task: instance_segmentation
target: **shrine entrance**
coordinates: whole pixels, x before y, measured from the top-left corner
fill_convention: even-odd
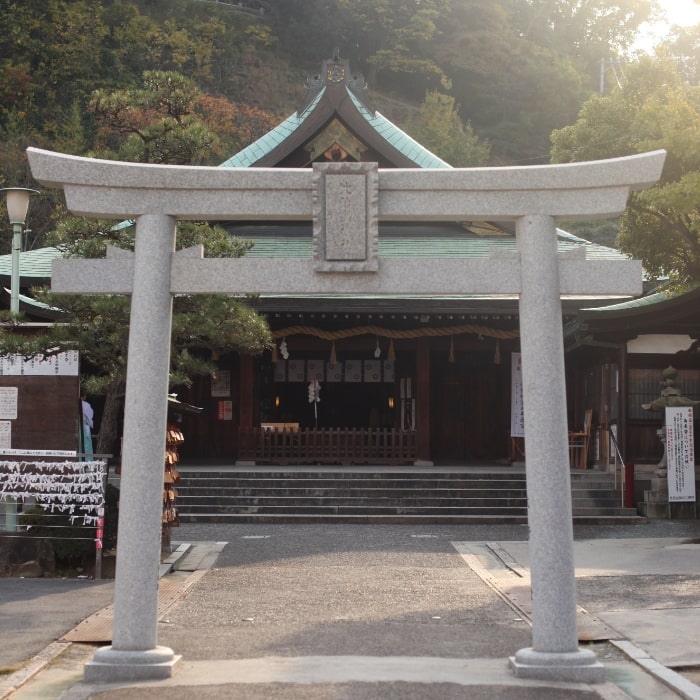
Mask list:
[[[432,406],[431,446],[435,462],[441,464],[487,463],[507,458],[510,427],[509,423],[510,371],[509,361],[502,364],[494,364],[492,351],[486,349],[458,356],[453,363],[445,362],[442,353],[433,355],[431,382]]]
[[[409,296],[493,294],[517,296],[519,307],[531,567],[533,644],[510,657],[511,668],[519,677],[601,682],[605,671],[593,652],[578,646],[561,297],[570,294],[640,295],[643,287],[640,262],[587,260],[584,253],[558,256],[556,218],[598,218],[623,212],[630,189],[648,187],[661,177],[665,151],[604,161],[567,165],[441,170],[379,170],[377,163],[315,163],[312,170],[229,169],[147,165],[80,158],[29,148],[28,156],[33,176],[43,185],[63,187],[69,212],[97,217],[136,219],[135,252],[108,249],[107,259],[66,259],[53,266],[52,289],[65,293],[131,294],[131,302],[117,562],[112,646],[99,649],[85,668],[86,680],[111,681],[170,677],[180,657],[171,649],[157,645],[157,581],[161,547],[162,467],[165,444],[173,294],[247,294]],[[176,220],[313,220],[313,257],[283,260],[204,259],[201,247],[176,252]],[[518,252],[486,255],[479,259],[380,259],[378,220],[421,221],[514,220]],[[416,403],[416,425],[430,427],[430,401]],[[430,366],[430,346],[422,337],[417,342],[417,367]],[[417,457],[430,453],[428,429],[415,431]],[[430,395],[429,372],[416,376],[416,396]]]

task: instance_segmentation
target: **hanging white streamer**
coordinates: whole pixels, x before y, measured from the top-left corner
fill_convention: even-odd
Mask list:
[[[51,512],[68,513],[72,524],[82,519],[82,525],[95,526],[104,512],[104,500],[103,485],[108,470],[105,460],[96,460],[88,462],[56,462],[0,461],[0,500],[24,500],[32,498]]]

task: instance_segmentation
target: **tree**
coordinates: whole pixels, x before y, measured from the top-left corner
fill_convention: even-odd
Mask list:
[[[102,128],[97,142],[105,153],[120,160],[167,164],[201,164],[209,161],[217,138],[200,119],[194,115],[194,103],[200,94],[194,82],[177,73],[162,71],[145,71],[143,81],[143,86],[116,91],[96,90],[90,101],[90,108]]]
[[[674,61],[663,58],[643,58],[636,64],[628,67],[626,83],[606,97],[592,97],[583,107],[575,124],[554,132],[552,136],[552,159],[557,162],[569,162],[629,155],[659,148],[667,149],[668,154],[661,180],[655,187],[631,195],[626,212],[621,219],[618,243],[622,251],[642,260],[647,274],[654,278],[669,277],[673,287],[679,289],[700,283],[700,138],[700,88],[684,82]]]
[[[0,328],[0,352],[30,356],[76,349],[80,352],[84,369],[89,370],[83,387],[88,393],[105,395],[105,404],[96,450],[103,453],[113,452],[118,445],[120,411],[125,389],[130,303],[128,298],[119,295],[91,296],[56,296],[45,290],[36,290],[36,299],[65,312],[62,321],[38,336],[26,336],[12,332],[13,328]],[[147,75],[146,87],[109,94],[104,91],[95,92],[92,103],[105,130],[101,138],[115,148],[106,155],[133,155],[146,162],[185,163],[186,159],[205,160],[214,136],[192,112],[199,94],[191,82],[175,74],[159,72]],[[171,360],[171,386],[190,385],[193,376],[210,374],[216,369],[211,360],[212,353],[235,350],[254,354],[262,351],[271,341],[267,323],[240,299],[224,295],[176,296],[174,306]],[[72,257],[104,257],[108,245],[133,250],[133,227],[127,222],[101,221],[65,216],[47,237],[47,244],[59,247]],[[249,249],[250,243],[231,238],[221,227],[189,222],[178,225],[177,249],[203,244],[207,257],[239,257]]]
[[[348,57],[354,67],[366,72],[369,85],[376,89],[384,87],[399,91],[419,101],[427,90],[439,87],[444,77],[442,69],[434,59],[433,51],[440,34],[437,24],[438,17],[447,10],[453,0],[320,0],[270,0],[275,28],[287,50],[306,59],[310,66],[317,67],[319,59],[330,56],[337,46],[344,57]]]
[[[439,33],[436,22],[440,14],[450,4],[450,0],[423,0],[419,2],[412,0],[337,0],[341,25],[357,47],[358,57],[369,68],[368,79],[371,84],[377,84],[382,73],[392,82],[408,75],[413,85],[422,84],[428,87],[437,87],[444,77],[443,71],[431,56],[430,44],[438,39]]]
[[[521,37],[562,52],[579,56],[588,62],[597,63],[600,58],[625,52],[633,43],[640,25],[655,17],[659,8],[656,0],[588,0],[584,2],[577,0],[508,0],[504,4],[509,7],[513,21]]]
[[[426,97],[417,120],[407,128],[414,138],[437,155],[455,167],[472,167],[484,165],[488,159],[490,146],[475,135],[469,123],[464,124],[461,120],[453,97],[436,92],[429,92]]]
[[[434,58],[450,81],[450,93],[461,106],[462,117],[470,122],[477,133],[490,141],[493,161],[498,164],[542,163],[548,160],[551,131],[573,122],[581,105],[598,86],[600,58],[617,55],[621,47],[626,46],[639,23],[646,18],[649,2],[645,0],[625,0],[614,3],[604,0],[579,1],[573,0],[497,0],[487,3],[480,0],[462,0],[453,3],[437,20],[440,41],[434,46]]]
[[[195,114],[217,135],[218,143],[216,153],[218,160],[224,160],[241,150],[274,128],[279,123],[280,119],[269,112],[243,103],[232,103],[223,98],[219,98],[208,95],[202,95],[195,101],[194,108]]]

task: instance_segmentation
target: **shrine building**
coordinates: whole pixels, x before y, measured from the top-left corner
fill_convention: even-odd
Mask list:
[[[518,298],[483,294],[470,296],[383,297],[359,296],[257,296],[249,303],[269,321],[276,347],[260,357],[224,355],[216,359],[220,370],[214,379],[198,381],[182,398],[204,408],[204,417],[185,417],[183,459],[261,464],[346,463],[441,465],[522,461],[523,452],[515,415],[519,401],[512,396],[519,345]],[[314,162],[377,162],[380,168],[451,168],[371,107],[363,75],[352,71],[347,61],[337,58],[325,60],[320,73],[308,78],[306,99],[297,111],[268,133],[221,165],[225,168],[285,167],[310,168]],[[515,227],[507,222],[457,221],[450,223],[379,222],[379,258],[479,258],[516,252]],[[245,257],[311,258],[313,254],[312,222],[221,222],[231,233],[255,243]],[[586,259],[623,260],[627,256],[559,230],[558,253],[571,254],[585,250]],[[573,322],[579,309],[620,300],[563,297],[563,323]],[[571,405],[571,422],[582,421],[586,406]],[[309,384],[318,381],[320,401],[309,401]]]

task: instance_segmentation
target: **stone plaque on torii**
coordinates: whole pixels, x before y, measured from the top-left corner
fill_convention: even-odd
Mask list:
[[[115,681],[169,677],[179,658],[171,649],[157,645],[157,602],[163,457],[165,444],[172,305],[173,294],[223,293],[236,294],[458,295],[481,294],[518,295],[519,301],[532,591],[532,646],[516,652],[509,662],[517,676],[568,681],[602,682],[604,670],[592,652],[578,647],[561,295],[640,295],[643,272],[639,261],[587,261],[584,250],[558,255],[556,218],[580,219],[610,217],[624,212],[629,191],[651,186],[659,179],[666,154],[662,151],[604,161],[561,165],[437,170],[379,169],[375,163],[315,163],[313,169],[231,168],[147,165],[80,158],[31,148],[27,151],[34,178],[43,185],[64,188],[68,210],[89,216],[136,220],[134,253],[109,249],[107,259],[68,259],[53,262],[52,290],[64,293],[128,294],[132,296],[124,423],[119,528],[112,645],[97,650],[85,669],[85,679]],[[517,252],[480,259],[381,259],[378,253],[378,221],[463,221],[467,220],[515,221]],[[176,220],[313,220],[313,257],[308,259],[204,259],[201,247],[175,252]]]

